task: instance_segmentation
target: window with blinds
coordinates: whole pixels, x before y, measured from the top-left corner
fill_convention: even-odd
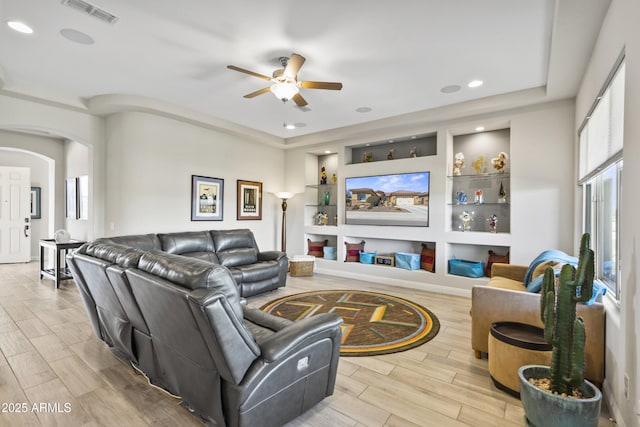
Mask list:
[[[582,187],[584,204],[583,215],[584,231],[591,233],[591,245],[595,253],[596,279],[607,287],[611,295],[619,299],[620,295],[619,211],[622,182],[624,127],[624,106],[625,72],[624,56],[622,56],[608,79],[579,131],[579,183]]]

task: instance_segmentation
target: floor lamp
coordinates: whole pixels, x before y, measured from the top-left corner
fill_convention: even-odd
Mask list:
[[[282,200],[282,213],[281,236],[281,251],[286,253],[286,218],[287,200],[294,196],[296,193],[286,192],[276,192],[275,195]]]

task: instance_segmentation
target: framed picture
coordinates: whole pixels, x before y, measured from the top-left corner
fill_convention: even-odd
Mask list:
[[[31,187],[31,191],[30,195],[31,199],[31,219],[41,219],[41,187]]]
[[[223,220],[223,203],[224,183],[223,179],[192,175],[191,218],[192,221],[219,221]]]
[[[77,178],[66,178],[66,217],[72,219],[78,219],[78,210],[77,187]]]
[[[237,180],[237,220],[262,220],[262,183],[249,181]]]
[[[89,186],[88,175],[78,177],[78,182],[77,194],[78,200],[78,215],[79,219],[84,220],[88,220],[88,210],[89,190]]]

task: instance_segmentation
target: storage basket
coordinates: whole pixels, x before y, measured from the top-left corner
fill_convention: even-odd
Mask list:
[[[314,267],[315,257],[311,256],[293,256],[289,261],[289,271],[290,275],[295,277],[302,276],[312,276]]]
[[[399,252],[395,254],[395,263],[396,267],[397,267],[409,270],[420,270],[420,254]]]
[[[336,260],[337,258],[337,247],[325,246],[323,249],[324,259],[332,260]]]
[[[449,265],[449,274],[457,275],[466,277],[477,278],[484,276],[484,266],[482,262],[477,261],[473,261],[458,259],[451,259],[448,261]]]
[[[359,252],[359,259],[360,263],[367,264],[373,264],[376,253]]]

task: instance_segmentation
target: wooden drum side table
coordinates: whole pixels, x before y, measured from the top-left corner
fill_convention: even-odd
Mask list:
[[[514,396],[519,397],[520,391],[520,384],[518,376],[518,369],[524,365],[550,365],[552,352],[552,347],[544,340],[544,331],[540,328],[525,324],[513,322],[498,322],[491,325],[488,344],[489,372],[496,387]]]
[[[40,280],[44,277],[54,280],[56,288],[59,288],[61,280],[73,279],[66,265],[66,254],[68,250],[76,249],[84,244],[86,242],[73,240],[66,243],[61,243],[57,242],[53,239],[40,239]],[[54,261],[54,267],[51,269],[44,269],[44,260],[45,248],[54,250],[55,254]],[[61,266],[62,255],[64,251],[64,264]]]

